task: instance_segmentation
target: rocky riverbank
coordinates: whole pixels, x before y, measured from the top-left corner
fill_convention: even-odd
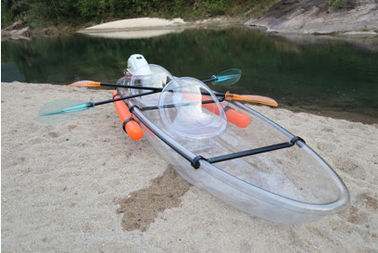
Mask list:
[[[262,16],[251,18],[246,22],[245,16],[248,10],[241,16],[237,17],[219,16],[214,18],[189,22],[179,18],[170,20],[159,18],[151,18],[147,17],[130,19],[119,20],[100,24],[85,28],[71,27],[67,26],[59,27],[50,26],[36,29],[30,29],[23,22],[19,21],[8,27],[2,30],[2,40],[13,39],[28,39],[32,36],[55,36],[59,34],[71,33],[77,31],[97,36],[107,35],[111,33],[110,37],[135,38],[142,38],[161,35],[168,33],[170,29],[174,32],[187,28],[200,27],[219,27],[242,24],[253,27],[262,27],[269,32],[277,32],[283,34],[304,34],[327,35],[342,35],[348,37],[363,37],[374,38],[378,36],[378,2],[375,0],[344,0],[345,4],[342,8],[338,9],[331,8],[329,1],[321,0],[305,0],[301,1],[293,0],[281,0],[266,11]]]
[[[264,27],[269,32],[304,34],[336,34],[366,36],[378,36],[378,2],[374,0],[356,0],[346,1],[347,7],[337,10],[330,9],[328,2],[323,0],[305,0],[301,1],[291,0],[283,0],[274,5],[262,16],[258,18],[252,18],[244,24],[249,26],[260,27]]]
[[[12,39],[13,40],[30,40],[30,37],[31,35],[29,27],[25,26],[22,21],[18,21],[14,23],[1,31],[1,39],[4,40]]]
[[[11,40],[30,40],[34,37],[55,37],[61,35],[74,34],[79,28],[74,26],[66,25],[61,25],[57,26],[51,25],[43,27],[31,27],[26,23],[21,20],[18,20],[11,25],[1,30],[1,37],[2,41]]]

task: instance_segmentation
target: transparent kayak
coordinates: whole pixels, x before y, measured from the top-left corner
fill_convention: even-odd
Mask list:
[[[263,218],[274,222],[294,224],[315,221],[325,216],[339,211],[346,207],[349,202],[349,193],[343,182],[330,166],[300,138],[291,133],[261,114],[247,106],[237,102],[224,102],[220,104],[222,110],[234,113],[248,119],[248,125],[243,125],[236,122],[229,121],[221,125],[216,117],[221,117],[223,112],[216,112],[208,108],[199,108],[197,114],[190,115],[192,119],[201,114],[212,115],[216,120],[211,122],[217,131],[210,129],[202,129],[202,125],[186,125],[183,119],[178,126],[177,120],[182,112],[162,103],[168,96],[172,96],[171,91],[131,99],[123,100],[144,130],[144,135],[154,147],[157,152],[170,163],[185,180],[199,188],[203,189],[227,203],[251,215]],[[136,91],[118,87],[117,91],[120,96],[129,95]],[[201,138],[196,137],[196,132],[202,132]],[[171,102],[175,98],[169,98]],[[185,114],[190,110],[186,109]]]

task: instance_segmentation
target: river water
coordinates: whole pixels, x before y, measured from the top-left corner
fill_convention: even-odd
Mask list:
[[[84,35],[62,36],[55,38],[40,38],[29,41],[2,41],[2,81],[18,81],[41,83],[66,84],[79,80],[93,80],[107,82],[114,82],[121,76],[129,55],[136,53],[142,53],[149,62],[163,66],[176,76],[189,76],[205,79],[227,68],[240,68],[243,73],[240,82],[230,87],[210,87],[220,91],[229,90],[236,93],[265,95],[276,99],[281,106],[296,111],[303,111],[368,123],[378,123],[378,52],[343,40],[327,39],[300,42],[242,27],[235,27],[226,29],[195,29],[148,39],[111,39],[91,37]]]

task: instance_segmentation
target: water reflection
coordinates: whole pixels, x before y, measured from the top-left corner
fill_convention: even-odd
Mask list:
[[[25,81],[25,77],[24,76],[19,70],[17,66],[14,62],[5,62],[1,64],[1,73],[2,75],[1,80],[5,82],[19,81],[23,82]]]
[[[308,43],[295,43],[283,38],[269,35],[245,28],[235,28],[223,30],[187,30],[179,34],[171,34],[155,38],[127,40],[98,38],[81,35],[66,37],[36,39],[30,42],[15,43],[11,42],[2,42],[2,63],[13,61],[27,82],[37,82],[63,84],[86,79],[113,82],[121,75],[129,55],[136,53],[142,53],[150,63],[155,63],[163,66],[176,76],[192,76],[205,79],[222,70],[234,67],[243,69],[243,75],[239,83],[231,87],[232,92],[259,94],[275,98],[280,104],[293,109],[307,110],[315,113],[327,111],[331,113],[341,114],[350,113],[347,117],[362,115],[364,121],[378,121],[378,53],[354,46],[348,42],[335,40],[326,40]],[[2,65],[2,74],[9,79],[9,70]],[[221,91],[226,91],[221,87],[213,87]]]

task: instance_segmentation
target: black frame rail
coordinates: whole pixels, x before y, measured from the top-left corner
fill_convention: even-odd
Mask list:
[[[191,165],[197,170],[200,166],[199,160],[204,160],[212,164],[212,163],[216,163],[248,156],[268,152],[285,148],[291,147],[297,143],[299,141],[305,143],[305,142],[301,137],[295,136],[288,142],[287,142],[261,147],[243,151],[228,154],[214,157],[210,158],[205,158],[201,156],[197,156],[191,161]]]

